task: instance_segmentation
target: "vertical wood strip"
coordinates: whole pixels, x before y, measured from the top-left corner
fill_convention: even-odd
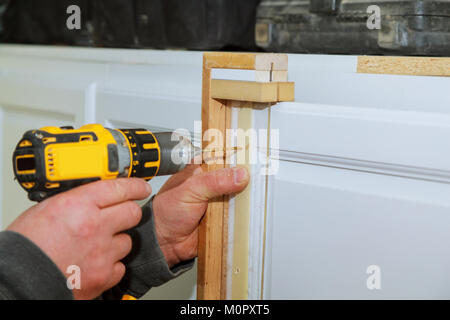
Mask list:
[[[224,233],[224,225],[226,222],[226,218],[224,214],[227,208],[225,198],[222,196],[210,201],[206,212],[200,224],[199,231],[198,264],[197,295],[197,299],[208,300],[216,300],[220,299],[226,294],[222,286],[223,281],[222,272],[224,243],[223,239]],[[228,109],[226,103],[211,98],[211,69],[207,67],[207,60],[204,56],[203,67],[202,124],[203,134],[210,129],[216,129],[222,132],[222,136],[225,137]],[[203,165],[206,170],[211,171],[224,168],[224,164]],[[225,148],[225,139],[221,141],[217,141],[215,147],[223,151]],[[203,149],[208,149],[209,141],[202,139]]]
[[[199,231],[198,260],[197,299],[209,300],[224,299],[237,296],[241,298],[247,298],[248,270],[248,253],[242,261],[238,261],[238,269],[242,268],[238,274],[239,278],[245,277],[240,282],[239,295],[234,294],[234,287],[231,293],[227,291],[227,275],[231,275],[227,268],[232,263],[227,263],[229,231],[228,226],[228,219],[229,197],[222,196],[210,201],[206,212],[200,224]],[[203,149],[211,149],[204,135],[209,129],[218,129],[224,138],[213,146],[223,152],[228,146],[226,139],[226,130],[231,127],[231,101],[213,99],[211,95],[211,68],[239,69],[256,70],[266,73],[265,77],[270,80],[274,71],[278,72],[278,78],[286,80],[288,61],[287,55],[278,54],[218,53],[205,53],[203,58],[202,111]],[[248,228],[248,216],[237,231],[235,222],[233,235],[244,239],[241,250],[248,252]],[[224,168],[226,164],[203,165],[209,171]],[[243,205],[250,206],[250,202],[248,198]],[[228,158],[225,150],[224,162]],[[245,194],[238,197],[245,198]],[[233,252],[233,265],[235,264]],[[271,102],[277,102],[278,98]],[[235,279],[234,273],[231,278]]]
[[[220,300],[227,300],[227,263],[228,245],[227,247],[228,239],[228,220],[229,196],[223,196],[223,212],[222,235],[222,260],[221,273],[221,277]]]
[[[220,196],[210,201],[205,215],[201,222],[199,232],[199,248],[198,252],[199,256],[198,269],[198,298],[206,300],[216,300],[221,298],[222,270],[223,237],[224,215],[224,197]],[[217,129],[223,133],[225,130],[225,121],[227,107],[218,100],[211,99],[209,106],[207,122],[208,122],[208,129]],[[214,164],[210,165],[205,165],[206,170],[211,171],[224,168],[224,164]],[[217,145],[218,149],[224,150],[224,144],[221,140],[221,146]],[[208,142],[206,141],[204,146],[204,150],[208,148]]]
[[[249,255],[249,229],[250,221],[252,180],[249,185],[243,192],[235,196],[235,211],[233,237],[234,244],[232,269],[232,274],[231,299],[236,300],[243,300],[248,299],[248,277]],[[246,131],[252,128],[253,117],[252,114],[253,103],[245,103],[240,106],[238,118],[238,128]],[[250,164],[251,160],[251,154],[250,150],[253,146],[251,141],[244,141],[250,146],[244,150],[239,150],[238,155],[245,158],[245,166],[251,175],[255,173],[251,171],[252,167]]]
[[[222,300],[227,299],[227,281],[228,267],[227,259],[228,253],[228,242],[229,232],[228,234],[229,226],[229,203],[230,197],[225,195],[223,201],[224,205],[223,212],[222,237],[222,274],[221,291],[220,295]],[[228,153],[230,141],[226,131],[227,129],[231,128],[231,124],[232,102],[227,100],[226,109],[225,134],[225,160],[225,167],[229,167],[228,157]]]
[[[266,247],[267,239],[267,230],[268,208],[269,176],[268,172],[270,164],[271,146],[271,109],[269,106],[268,111],[267,134],[267,142],[266,146],[267,150],[266,157],[267,164],[265,182],[265,188],[264,209],[263,236],[262,255],[261,280],[260,295],[260,299],[263,300],[264,298],[265,274]]]

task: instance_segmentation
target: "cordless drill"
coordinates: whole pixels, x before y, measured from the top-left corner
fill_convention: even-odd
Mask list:
[[[195,155],[198,149],[193,147],[190,139],[176,133],[169,132],[161,133],[153,133],[145,129],[112,129],[106,128],[99,124],[92,124],[76,129],[69,127],[45,127],[38,130],[27,131],[17,145],[13,155],[13,163],[15,178],[27,193],[30,200],[39,202],[59,193],[63,192],[84,184],[99,180],[106,180],[124,177],[136,177],[149,180],[156,176],[170,175],[178,172],[184,168]]]

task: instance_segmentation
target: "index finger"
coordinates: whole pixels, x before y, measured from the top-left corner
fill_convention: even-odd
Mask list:
[[[145,180],[136,178],[120,178],[122,179],[104,180],[95,182],[78,187],[70,191],[71,195],[85,199],[94,203],[97,207],[102,208],[108,207],[120,203],[131,200],[141,200],[147,198],[151,193],[151,187]]]

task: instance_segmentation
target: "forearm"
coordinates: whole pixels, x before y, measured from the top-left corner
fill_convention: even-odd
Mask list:
[[[57,266],[40,248],[27,238],[15,232],[9,231],[0,232],[0,299],[25,299],[54,300],[73,299],[72,291],[68,289],[65,277]],[[126,274],[119,284],[102,295],[103,299],[121,299],[124,294],[139,298],[152,288],[159,286],[187,271],[193,266],[193,261],[189,261],[170,268],[157,240],[153,216],[152,201],[149,201],[142,209],[143,213],[142,220],[138,227],[128,231],[133,240],[133,248],[131,252],[123,261],[127,269]]]
[[[133,243],[133,247],[131,252],[123,261],[126,267],[126,274],[120,283],[115,287],[103,294],[103,299],[121,299],[123,295],[130,295],[136,298],[139,298],[146,293],[153,287],[159,286],[175,278],[191,268],[195,264],[193,260],[178,264],[172,268],[169,268],[165,257],[159,245],[155,229],[152,203],[153,199],[142,207],[142,219],[140,224],[135,228],[127,232],[132,236]]]
[[[73,299],[72,293],[68,288],[66,284],[66,278],[50,258],[38,247],[32,242],[23,236],[17,233],[9,231],[0,232],[0,299],[55,300],[60,300]]]

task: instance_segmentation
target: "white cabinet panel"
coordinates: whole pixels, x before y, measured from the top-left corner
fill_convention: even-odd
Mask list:
[[[450,298],[450,246],[450,152],[446,146],[450,138],[450,118],[446,115],[435,113],[290,103],[276,105],[272,111],[272,129],[280,129],[280,146],[272,155],[280,154],[280,168],[277,174],[269,178],[268,205],[268,221],[265,268],[264,297],[272,299],[333,299]],[[379,272],[380,290],[367,285],[368,279],[375,279],[367,271],[370,266],[375,266]]]
[[[95,108],[96,122],[112,128],[146,128],[154,132],[169,131],[182,128],[194,133],[194,122],[201,120],[200,96],[194,97],[196,90],[185,92],[186,96],[180,96],[182,92],[171,86],[172,81],[165,81],[158,84],[166,94],[145,94],[133,92],[134,87],[125,86],[124,82],[121,90],[99,88],[96,94],[96,103]],[[196,299],[196,267],[184,275],[161,287],[151,290],[145,299]],[[156,177],[150,183],[155,195],[169,177]],[[200,85],[201,74],[192,84]],[[116,85],[121,85],[118,81]]]
[[[282,161],[279,172],[272,185],[272,198],[269,248],[270,256],[267,278],[266,298],[277,299],[346,299],[403,298],[407,299],[434,298],[450,298],[450,250],[448,245],[450,241],[450,185],[354,171]],[[369,290],[365,284],[369,276],[366,271],[370,265],[380,266],[381,274],[381,290]]]
[[[144,127],[156,131],[163,131],[184,128],[194,132],[194,121],[201,121],[201,78],[202,54],[198,52],[180,52],[141,50],[92,49],[39,46],[22,46],[0,45],[0,153],[1,157],[0,192],[2,227],[6,227],[16,216],[33,204],[27,200],[26,194],[13,179],[12,166],[10,160],[15,146],[25,131],[46,126],[72,125],[78,127],[87,123],[99,123],[112,127]],[[145,298],[151,299],[184,299],[195,298],[196,268],[162,287],[153,289]],[[151,183],[154,193],[158,191],[167,178],[158,176]]]
[[[360,108],[374,108],[392,110],[411,110],[431,112],[449,113],[450,97],[446,92],[450,86],[450,77],[438,77],[368,74],[356,74],[357,62],[357,56],[351,56],[292,54],[289,57],[289,68],[288,79],[296,83],[296,101],[306,103],[325,104],[341,106],[352,106]]]
[[[398,175],[413,176],[439,180],[450,181],[450,151],[446,146],[450,136],[450,116],[445,114],[420,112],[377,109],[294,103],[284,103],[276,106],[272,112],[273,129],[278,128],[280,133],[280,148],[283,157],[295,159],[310,163],[318,163],[335,166],[378,172],[390,173]]]
[[[148,96],[138,95],[128,92],[114,92],[110,90],[106,91],[100,89],[97,94],[96,115],[96,121],[100,123],[117,127],[144,127],[158,131],[163,130],[171,130],[183,128],[193,132],[195,121],[201,121],[200,108],[200,101],[192,98],[180,98],[164,96]]]

